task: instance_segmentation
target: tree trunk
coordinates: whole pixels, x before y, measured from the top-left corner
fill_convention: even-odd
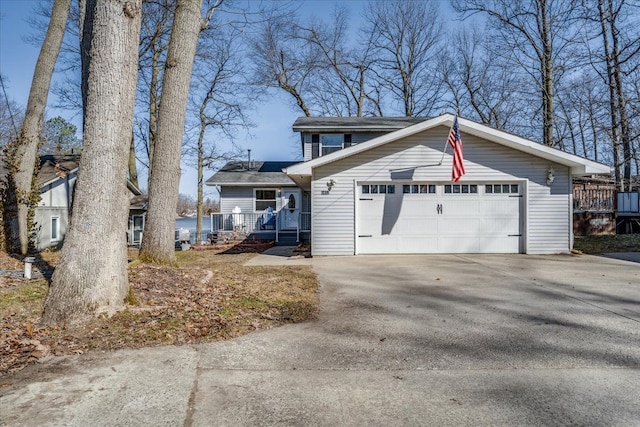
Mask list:
[[[157,131],[158,113],[159,73],[160,71],[158,65],[162,49],[154,50],[151,68],[151,79],[149,91],[149,117],[148,140],[148,167],[147,188],[150,188],[151,176],[151,167],[153,160],[153,156]]]
[[[552,46],[551,39],[548,7],[547,0],[537,0],[539,9],[537,16],[542,48],[542,90],[543,112],[543,144],[549,146],[554,146],[554,137],[553,133],[554,121],[553,67],[552,56]]]
[[[127,169],[136,88],[138,47],[141,17],[141,0],[86,0],[86,16],[93,17],[89,43],[90,47],[87,73],[83,155],[78,174],[73,202],[73,213],[58,266],[55,270],[44,309],[43,320],[45,324],[76,324],[95,314],[104,313],[111,314],[121,309],[128,291],[126,233],[129,202],[126,185]]]
[[[614,6],[611,0],[608,1],[609,16],[609,24],[611,32],[612,46],[613,74],[616,90],[616,106],[620,122],[620,131],[622,150],[623,182],[621,186],[630,190],[631,180],[631,133],[627,111],[627,103],[622,78],[622,72],[620,62],[620,50],[618,45],[619,39],[619,31],[616,25],[614,13]]]
[[[189,88],[198,37],[201,29],[201,20],[202,0],[178,0],[165,68],[158,121],[158,127],[154,150],[149,189],[149,201],[141,250],[141,259],[157,263],[175,263],[175,250],[174,241],[175,219],[180,177],[181,172],[180,167],[181,150]]]
[[[203,142],[206,128],[206,124],[202,120],[202,112],[201,114],[201,126],[199,134],[197,149],[197,180],[198,184],[197,193],[197,207],[196,209],[197,213],[196,220],[196,244],[202,239],[203,206],[203,175],[204,163]]]
[[[12,217],[8,218],[10,226],[10,235],[7,239],[8,251],[20,253],[26,255],[29,245],[29,210],[34,208],[32,204],[32,185],[35,178],[34,173],[42,128],[43,118],[48,96],[52,75],[62,42],[70,9],[70,0],[55,0],[53,4],[49,26],[36,64],[21,133],[14,149],[9,152],[11,156],[9,160],[11,176],[9,184],[13,187],[13,200],[8,200],[15,206]]]
[[[136,160],[135,143],[133,132],[131,135],[131,139],[129,155],[128,164],[128,173],[129,179],[135,186],[139,188]]]
[[[607,15],[604,8],[604,0],[598,0],[599,17],[601,26],[603,41],[603,46],[605,53],[607,73],[607,81],[609,89],[609,108],[611,123],[611,132],[612,146],[613,162],[616,186],[618,186],[620,191],[624,191],[624,184],[621,179],[620,168],[620,160],[619,151],[618,112],[616,106],[617,102],[616,99],[617,95],[616,82],[614,76],[614,68],[612,54],[609,43],[608,27],[607,20]]]

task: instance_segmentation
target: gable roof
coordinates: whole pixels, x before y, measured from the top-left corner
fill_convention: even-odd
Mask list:
[[[570,167],[572,175],[603,174],[610,174],[610,167],[572,154],[567,153],[503,131],[497,130],[482,124],[458,117],[460,131],[498,144]],[[310,176],[314,168],[360,153],[439,126],[451,126],[454,119],[453,114],[444,114],[437,117],[425,120],[413,125],[381,136],[359,144],[317,158],[306,162],[297,164],[287,168],[285,172],[290,175]]]
[[[405,128],[429,119],[425,117],[300,117],[293,123],[293,131],[298,132],[352,132],[356,131],[365,132],[389,132]]]
[[[79,166],[80,158],[80,154],[74,154],[70,155],[40,155],[40,166],[37,177],[38,186],[41,188],[53,183],[57,180],[77,171]],[[135,195],[139,195],[143,192],[127,178],[127,188]],[[0,177],[4,177],[8,172],[5,166],[4,158],[0,158]]]
[[[206,185],[212,186],[219,185],[247,186],[262,185],[291,186],[296,184],[282,171],[287,168],[296,163],[295,161],[252,161],[249,169],[246,162],[242,161],[230,161],[211,177],[206,181]]]

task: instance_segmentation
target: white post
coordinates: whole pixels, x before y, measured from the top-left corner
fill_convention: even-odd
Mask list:
[[[32,265],[35,261],[35,257],[25,257],[23,261],[24,261],[24,278],[30,280],[32,277]]]
[[[276,212],[275,215],[276,215],[275,228],[275,242],[278,243],[279,241],[279,212]]]

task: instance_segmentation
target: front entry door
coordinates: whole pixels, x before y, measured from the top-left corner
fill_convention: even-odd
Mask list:
[[[293,230],[297,229],[301,204],[301,194],[299,189],[285,189],[282,193],[282,208],[280,212],[281,214],[281,229],[286,230]]]

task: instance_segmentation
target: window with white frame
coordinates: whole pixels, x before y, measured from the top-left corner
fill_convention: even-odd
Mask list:
[[[254,189],[254,210],[257,212],[261,212],[270,207],[275,211],[276,209],[276,189]]]
[[[51,239],[49,239],[53,242],[61,240],[60,239],[60,220],[59,216],[52,216],[51,219]]]

